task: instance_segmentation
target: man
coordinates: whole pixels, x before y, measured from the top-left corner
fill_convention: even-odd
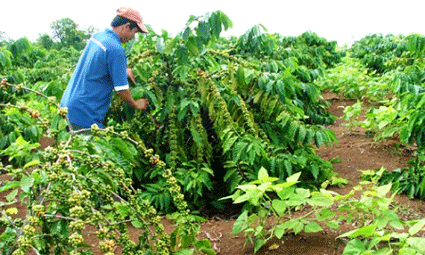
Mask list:
[[[122,7],[117,11],[117,15],[111,23],[111,29],[107,29],[94,35],[88,42],[81,56],[74,72],[63,95],[60,106],[69,108],[67,116],[69,120],[71,128],[74,131],[81,129],[90,128],[92,124],[96,124],[103,129],[103,121],[108,110],[110,103],[113,89],[114,89],[122,100],[137,110],[142,110],[146,109],[149,103],[147,99],[134,100],[130,94],[127,76],[135,84],[135,77],[131,70],[127,66],[127,60],[124,50],[121,45],[134,38],[137,32],[144,33],[149,33],[144,25],[140,13],[134,9],[127,7]]]

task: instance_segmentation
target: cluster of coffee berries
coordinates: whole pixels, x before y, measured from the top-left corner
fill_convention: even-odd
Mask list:
[[[57,114],[58,114],[63,117],[65,117],[68,113],[68,108],[66,107],[62,108],[59,108]]]

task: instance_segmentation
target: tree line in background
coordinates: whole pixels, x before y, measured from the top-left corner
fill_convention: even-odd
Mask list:
[[[58,50],[64,47],[72,47],[78,50],[82,50],[85,46],[86,42],[91,36],[93,34],[99,30],[92,26],[85,28],[80,28],[79,25],[69,18],[63,18],[54,21],[50,24],[50,28],[53,36],[46,34],[40,34],[36,40],[36,44],[46,49],[56,49]],[[6,32],[0,31],[0,47],[14,42],[8,36]]]

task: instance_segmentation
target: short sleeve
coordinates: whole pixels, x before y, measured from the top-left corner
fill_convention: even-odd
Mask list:
[[[129,89],[127,74],[126,69],[127,71],[127,61],[124,50],[114,50],[108,57],[108,70],[111,77],[112,83],[115,90],[118,91]]]

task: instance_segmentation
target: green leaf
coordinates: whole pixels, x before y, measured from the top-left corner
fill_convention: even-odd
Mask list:
[[[325,221],[325,220],[334,218],[335,217],[335,213],[332,211],[326,208],[322,209],[320,214],[317,214],[315,215],[317,220],[321,221]]]
[[[319,148],[323,145],[323,138],[321,132],[317,131],[316,130],[315,135],[314,137],[316,146]]]
[[[126,205],[122,203],[118,202],[114,203],[114,206],[118,213],[122,215],[120,216],[127,217],[130,213],[131,209]]]
[[[234,223],[233,226],[232,231],[232,235],[235,235],[239,233],[245,229],[247,228],[248,212],[249,211],[243,211],[245,212],[241,213]]]
[[[357,239],[352,239],[354,240],[350,240],[345,247],[343,253],[345,255],[351,255],[364,254],[362,253],[366,250],[365,245],[361,240]]]
[[[281,239],[284,234],[286,229],[284,225],[285,224],[280,224],[275,227],[275,232],[274,232],[276,237],[279,239]]]
[[[323,194],[319,192],[313,192],[311,198],[306,202],[312,206],[320,206],[324,207],[331,206],[333,203],[333,199],[330,197],[326,196]]]
[[[179,40],[176,36],[175,38],[168,43],[167,44],[163,52],[164,54],[168,54],[172,53],[177,44]]]
[[[21,189],[25,192],[29,192],[30,189],[33,185],[35,180],[34,179],[32,176],[27,176],[23,178],[22,177],[21,184]]]
[[[180,250],[177,252],[173,254],[177,255],[191,255],[193,254],[193,250],[191,249],[183,249],[181,250]]]
[[[197,56],[199,52],[198,44],[195,37],[192,35],[191,35],[186,43],[186,45],[189,51],[193,56]]]
[[[264,239],[257,239],[254,246],[254,253],[256,253],[266,242],[266,240]]]
[[[296,220],[298,221],[295,221],[294,225],[292,226],[295,234],[297,234],[303,230],[304,226],[304,224],[300,221]]]
[[[269,176],[266,169],[263,167],[262,166],[258,173],[258,180],[262,180],[269,177]]]
[[[414,235],[420,231],[425,225],[425,218],[421,220],[414,225],[409,229],[409,233],[410,235]]]
[[[204,21],[200,21],[198,24],[197,31],[198,34],[205,44],[209,41],[210,37],[209,30],[210,28],[208,24]]]
[[[278,213],[279,217],[282,217],[284,212],[285,212],[286,208],[286,202],[281,200],[275,199],[272,202],[272,206],[277,213]]]
[[[212,29],[212,31],[216,38],[218,38],[220,37],[221,29],[222,31],[221,21],[218,13],[214,12],[215,13],[212,13],[210,18],[209,20],[209,24]]]
[[[389,183],[389,184],[382,186],[380,186],[376,189],[378,197],[385,197],[385,196],[391,189],[392,183]]]
[[[205,248],[211,248],[211,244],[209,240],[205,239],[201,240],[198,240],[195,244],[195,245],[198,249]]]
[[[26,169],[33,166],[41,164],[40,163],[40,161],[38,160],[33,160],[24,165],[23,169]]]
[[[236,73],[236,77],[238,85],[240,88],[244,88],[246,87],[245,78],[245,73],[243,67],[239,67]]]
[[[216,255],[216,253],[213,249],[209,248],[201,248],[200,251],[208,255]]]
[[[64,236],[68,237],[70,233],[69,232],[68,221],[64,219],[62,219],[57,221],[56,221],[51,224],[50,230],[52,234],[60,235],[64,235]]]
[[[341,234],[343,235],[338,236],[338,238],[344,237],[348,237],[355,238],[353,237],[363,236],[368,237],[376,233],[376,224],[373,224],[366,226]]]
[[[182,44],[178,46],[176,51],[176,55],[178,59],[178,64],[181,65],[182,65],[187,61],[188,57],[188,48],[183,44]]]
[[[328,221],[330,222],[326,222],[326,226],[327,226],[334,229],[338,229],[340,228],[340,224],[339,226],[338,222],[334,221]]]
[[[297,172],[299,173],[296,173],[290,176],[286,179],[286,182],[292,182],[290,183],[294,182],[297,183],[299,178],[301,174],[301,172]]]
[[[233,27],[233,23],[232,22],[228,17],[227,15],[220,11],[217,11],[217,13],[219,13],[220,18],[222,25],[223,23],[224,29],[225,30],[229,29],[227,28],[231,28]]]
[[[233,145],[236,141],[239,138],[237,137],[239,136],[236,135],[232,136],[224,141],[223,145],[222,149],[223,147],[223,154],[224,154],[231,149]]]
[[[14,189],[13,191],[9,193],[6,197],[7,201],[10,202],[13,200],[14,200],[18,193],[18,189]]]
[[[425,251],[425,238],[421,237],[411,237],[407,239],[407,243],[411,246],[416,248],[419,251]]]
[[[304,231],[305,233],[309,233],[318,232],[322,230],[322,227],[315,222],[311,222],[306,225],[305,224]]]

